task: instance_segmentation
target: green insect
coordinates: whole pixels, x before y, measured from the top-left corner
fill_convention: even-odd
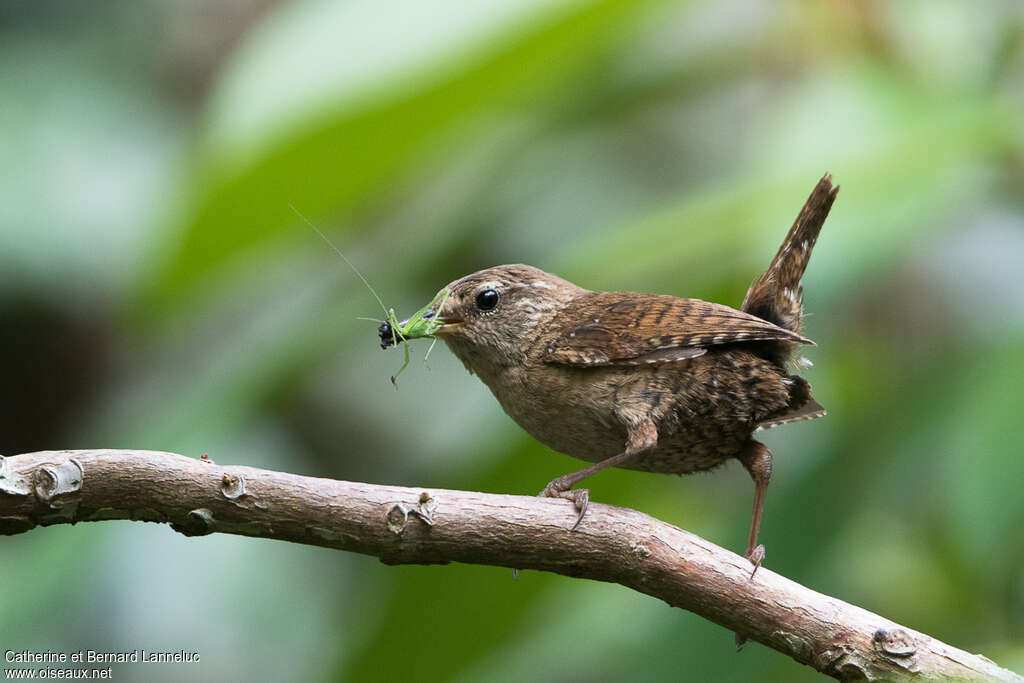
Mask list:
[[[410,363],[408,340],[426,337],[434,337],[433,341],[424,357],[425,364],[437,340],[434,335],[444,324],[433,316],[444,306],[451,292],[446,288],[440,291],[432,301],[418,311],[403,323],[398,320],[393,308],[387,308],[378,294],[358,269],[330,239],[291,203],[289,207],[337,253],[359,278],[379,303],[387,318],[383,321],[367,318],[361,318],[381,323],[379,331],[382,349],[404,342],[404,363],[390,379],[397,390],[396,379]]]
[[[381,342],[381,347],[385,349],[400,342],[405,343],[403,365],[390,379],[397,389],[396,379],[408,365],[410,361],[408,341],[412,339],[427,337],[433,337],[433,341],[424,358],[425,363],[437,340],[434,336],[444,323],[434,316],[444,305],[450,295],[450,290],[444,288],[431,301],[403,323],[399,322],[393,308],[387,310],[387,320],[382,322],[378,331]]]

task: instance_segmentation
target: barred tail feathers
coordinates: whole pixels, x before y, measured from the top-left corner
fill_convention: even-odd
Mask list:
[[[808,198],[767,270],[761,276],[749,289],[741,306],[742,310],[784,328],[799,334],[802,327],[802,287],[800,283],[819,233],[834,201],[839,188],[832,186],[831,175],[825,174],[818,183]]]

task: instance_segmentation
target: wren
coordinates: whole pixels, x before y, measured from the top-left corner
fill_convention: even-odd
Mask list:
[[[436,333],[466,367],[488,386],[506,413],[534,437],[552,449],[595,464],[552,480],[539,495],[572,499],[578,511],[573,530],[584,520],[590,493],[573,485],[608,467],[677,474],[705,471],[736,458],[749,472],[755,487],[752,519],[745,556],[757,569],[764,557],[764,546],[757,543],[765,494],[772,471],[772,455],[766,446],[752,438],[756,430],[825,415],[825,410],[811,396],[811,384],[788,369],[800,344],[814,344],[802,335],[802,277],[817,238],[838,191],[826,174],[813,190],[767,270],[750,287],[739,309],[695,299],[639,293],[591,291],[529,265],[501,265],[473,273],[446,285],[451,294],[440,310],[427,312],[443,324]],[[383,348],[395,339],[384,323],[379,331]]]

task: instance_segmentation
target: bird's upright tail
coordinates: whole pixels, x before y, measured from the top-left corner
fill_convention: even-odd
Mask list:
[[[749,289],[741,306],[742,310],[793,332],[801,333],[802,323],[802,287],[800,282],[821,228],[830,210],[839,188],[832,186],[831,176],[827,174],[817,183],[767,270],[761,276]]]

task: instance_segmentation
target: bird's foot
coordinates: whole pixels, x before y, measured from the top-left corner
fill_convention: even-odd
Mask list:
[[[573,501],[578,511],[578,516],[570,531],[574,531],[578,527],[586,512],[589,502],[589,489],[570,489],[571,483],[564,480],[566,478],[557,478],[549,483],[538,495],[540,497],[555,497],[567,499]]]
[[[766,552],[763,544],[760,544],[752,549],[748,550],[745,554],[746,559],[752,563],[754,567],[751,573],[750,577],[752,580],[765,557]]]
[[[766,554],[765,548],[763,544],[758,544],[754,548],[748,549],[744,556],[749,561],[753,564],[753,569],[749,578],[752,580],[757,570],[760,566]],[[741,651],[743,646],[748,640],[747,636],[737,633],[735,635],[735,643],[737,652]]]

